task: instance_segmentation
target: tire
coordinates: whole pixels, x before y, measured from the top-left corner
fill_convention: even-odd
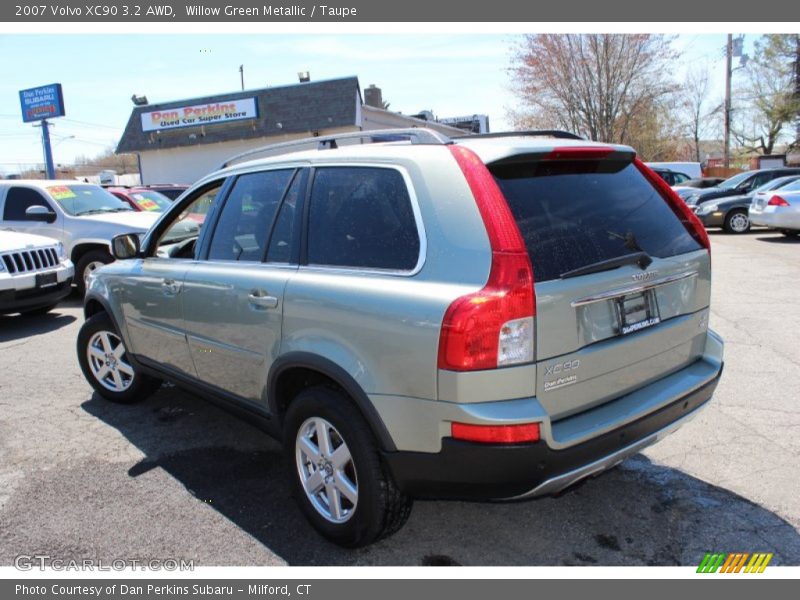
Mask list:
[[[725,218],[723,228],[727,233],[738,234],[742,234],[748,232],[751,226],[749,216],[746,210],[737,209],[729,212]]]
[[[789,238],[793,238],[798,236],[799,234],[800,236],[800,231],[796,230],[789,230],[783,229],[785,230],[780,230],[780,233]]]
[[[303,513],[318,532],[332,542],[350,548],[364,546],[397,532],[410,516],[412,501],[400,492],[383,464],[375,439],[367,423],[350,399],[338,390],[322,386],[316,386],[303,391],[291,402],[284,421],[284,447],[294,494]],[[325,451],[325,444],[317,431],[327,437],[330,451]]]
[[[21,311],[21,315],[34,317],[35,316],[42,316],[48,313],[54,309],[58,303],[36,308]]]
[[[157,390],[161,383],[159,380],[141,373],[129,362],[124,344],[111,319],[104,311],[90,317],[80,329],[77,341],[77,351],[79,363],[85,377],[99,395],[113,403],[128,404],[143,400]]]
[[[113,257],[105,250],[96,249],[86,252],[77,262],[75,266],[75,278],[74,278],[79,296],[84,297],[86,289],[86,281],[90,272],[104,265],[113,262]]]

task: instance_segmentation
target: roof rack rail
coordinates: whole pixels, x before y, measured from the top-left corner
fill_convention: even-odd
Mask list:
[[[399,128],[395,129],[372,130],[313,137],[271,144],[249,150],[231,157],[222,164],[219,168],[225,168],[246,158],[264,153],[273,152],[277,155],[285,153],[302,146],[315,145],[317,150],[334,149],[338,148],[338,142],[342,140],[370,140],[366,143],[379,143],[399,141],[408,141],[412,144],[441,145],[451,144],[452,140],[447,136],[431,129],[425,128]]]
[[[523,130],[521,131],[516,131],[478,134],[454,137],[454,139],[473,138],[496,138],[511,137],[528,136],[551,137],[563,139],[586,140],[582,137],[570,132],[561,130]]]

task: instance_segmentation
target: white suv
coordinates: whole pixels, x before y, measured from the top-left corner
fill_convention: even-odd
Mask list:
[[[0,182],[0,229],[48,236],[62,242],[68,256],[75,265],[76,276],[75,280],[79,293],[83,294],[86,279],[93,270],[113,261],[110,251],[110,240],[116,235],[124,233],[144,233],[155,221],[159,215],[155,213],[132,211],[130,206],[98,186],[71,180],[13,180]]]
[[[70,293],[74,268],[72,263],[66,256],[63,244],[53,239],[41,236],[4,231],[0,231],[0,314],[18,313],[31,314],[40,314],[48,312],[63,298]]]

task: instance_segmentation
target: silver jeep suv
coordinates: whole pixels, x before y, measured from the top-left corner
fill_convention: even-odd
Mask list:
[[[317,138],[259,149],[270,157],[233,164],[202,179],[166,212],[145,237],[120,236],[112,243],[117,260],[90,276],[77,352],[85,377],[100,395],[117,403],[141,400],[166,379],[215,401],[232,404],[284,442],[299,505],[317,531],[346,547],[364,545],[397,531],[409,516],[412,498],[519,499],[551,495],[611,467],[676,429],[710,399],[722,371],[723,341],[708,329],[711,278],[709,241],[701,224],[662,180],[639,161],[630,147],[596,144],[559,131],[483,135],[452,140],[423,128]],[[199,234],[187,235],[186,220],[200,224]]]

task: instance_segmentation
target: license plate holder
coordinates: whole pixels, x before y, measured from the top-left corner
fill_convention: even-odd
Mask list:
[[[656,325],[661,322],[655,294],[655,290],[651,289],[640,292],[625,295],[612,299],[617,317],[619,335],[628,335]]]
[[[58,285],[57,272],[51,272],[49,273],[43,273],[37,274],[35,280],[36,288],[46,288]]]

